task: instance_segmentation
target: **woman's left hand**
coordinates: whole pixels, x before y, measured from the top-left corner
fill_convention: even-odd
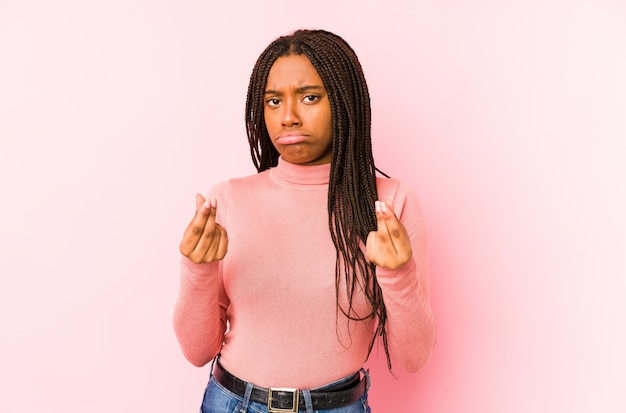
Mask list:
[[[409,261],[412,257],[412,249],[409,236],[405,228],[398,220],[393,211],[393,204],[391,198],[386,202],[376,201],[376,213],[378,224],[378,230],[369,232],[366,243],[366,255],[369,261],[382,268],[394,269],[398,268]]]

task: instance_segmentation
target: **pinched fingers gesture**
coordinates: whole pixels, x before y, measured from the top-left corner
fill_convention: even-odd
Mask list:
[[[196,212],[194,217],[184,232],[183,238],[180,244],[180,252],[185,256],[195,263],[208,263],[221,260],[225,257],[228,245],[228,240],[226,230],[216,222],[216,216],[217,202],[215,198],[205,200],[202,195],[196,194]]]
[[[392,269],[395,269],[408,262],[412,257],[412,249],[410,239],[405,228],[395,215],[393,211],[393,204],[391,198],[387,202],[375,201],[376,213],[378,224],[378,230],[369,232],[366,243],[366,254],[369,261],[380,267]]]

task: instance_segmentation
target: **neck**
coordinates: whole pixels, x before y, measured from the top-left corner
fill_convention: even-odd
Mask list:
[[[308,165],[306,166],[287,162],[281,157],[279,157],[278,164],[275,168],[272,168],[272,173],[277,179],[286,183],[302,185],[327,185],[329,181],[330,169],[331,164],[329,163],[317,165]]]

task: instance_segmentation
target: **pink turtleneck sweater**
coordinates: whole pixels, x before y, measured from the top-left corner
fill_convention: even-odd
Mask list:
[[[208,264],[195,264],[183,256],[180,290],[174,313],[174,327],[184,355],[195,365],[202,366],[221,353],[220,361],[227,370],[242,379],[266,387],[273,386],[307,388],[319,386],[358,371],[366,360],[376,320],[350,321],[337,310],[335,288],[335,250],[328,228],[327,195],[330,164],[311,166],[294,165],[280,159],[277,167],[252,176],[221,182],[208,195],[217,198],[217,220],[228,232],[228,252],[222,261]],[[395,213],[406,228],[412,242],[413,259],[398,269],[377,268],[377,280],[382,290],[388,318],[388,340],[393,359],[408,371],[415,372],[428,361],[435,340],[436,326],[429,304],[425,233],[416,196],[397,180],[378,178],[379,200],[393,198]],[[370,313],[365,299],[361,297],[355,303],[356,310],[363,315]],[[345,294],[340,294],[340,303],[345,304]]]

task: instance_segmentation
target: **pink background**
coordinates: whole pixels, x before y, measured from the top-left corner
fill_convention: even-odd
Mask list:
[[[182,358],[171,327],[171,313],[178,285],[178,242],[194,208],[194,194],[225,178],[253,173],[244,131],[243,108],[248,78],[256,57],[272,39],[301,26],[332,29],[348,40],[359,54],[371,89],[376,160],[384,171],[407,182],[420,195],[430,236],[432,304],[439,322],[439,340],[430,363],[420,373],[393,379],[385,370],[382,353],[369,363],[375,379],[371,398],[374,412],[626,412],[626,168],[624,164],[626,128],[626,4],[619,0],[407,1],[228,2],[148,0],[70,1],[0,0],[0,412],[197,412],[209,370],[194,368]]]

